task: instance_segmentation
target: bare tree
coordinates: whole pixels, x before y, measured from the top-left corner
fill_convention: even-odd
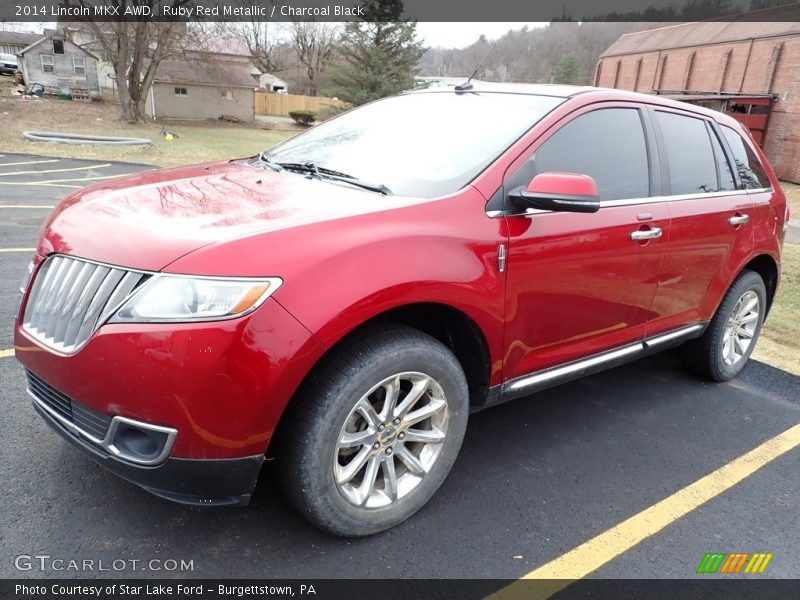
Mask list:
[[[274,23],[253,20],[236,24],[237,33],[244,39],[252,58],[253,65],[263,73],[272,73],[279,72],[285,69],[286,61],[286,47],[284,36],[283,25]]]
[[[338,27],[333,23],[301,22],[292,22],[292,38],[297,57],[301,64],[305,67],[309,82],[309,95],[317,96],[319,92],[319,78],[329,64],[333,56],[338,35]]]
[[[145,119],[145,103],[159,66],[164,59],[180,56],[191,37],[186,35],[187,29],[186,24],[174,22],[157,22],[144,15],[133,20],[110,22],[84,21],[85,26],[94,33],[95,40],[90,46],[101,48],[107,60],[113,65],[122,109],[121,119],[132,123]],[[148,6],[153,14],[158,14],[163,6],[168,4],[176,9],[190,0],[79,0],[80,3],[91,7],[99,5],[117,7],[121,16],[129,6]]]

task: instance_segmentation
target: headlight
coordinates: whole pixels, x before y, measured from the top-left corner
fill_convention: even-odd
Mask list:
[[[190,277],[167,275],[155,275],[138,290],[116,313],[109,322],[197,321],[227,319],[241,316],[254,310],[270,296],[281,284],[282,280],[278,278],[248,279]]]

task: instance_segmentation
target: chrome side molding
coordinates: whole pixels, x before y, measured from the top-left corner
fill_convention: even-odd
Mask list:
[[[644,348],[643,343],[637,343],[632,345],[623,347],[613,351],[597,355],[561,366],[542,371],[510,381],[504,388],[510,391],[515,391],[552,380],[561,378],[578,372],[632,355],[640,353]]]
[[[704,328],[704,324],[700,323],[696,323],[696,324],[681,328],[668,333],[659,335],[651,338],[647,338],[644,343],[647,348],[653,347],[678,339],[696,332]]]
[[[614,365],[623,363],[645,353],[649,350],[674,342],[705,329],[705,323],[696,323],[645,339],[645,340],[593,355],[576,361],[542,370],[507,381],[501,387],[500,396],[519,396],[526,392],[531,392],[538,388],[542,388],[573,379],[585,372],[592,372],[599,371]]]

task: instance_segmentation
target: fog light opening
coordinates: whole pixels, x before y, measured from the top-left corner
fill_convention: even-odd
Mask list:
[[[118,454],[124,458],[141,462],[149,462],[159,457],[162,453],[167,442],[168,434],[161,432],[139,428],[126,423],[121,423],[117,428],[113,438],[112,443]]]

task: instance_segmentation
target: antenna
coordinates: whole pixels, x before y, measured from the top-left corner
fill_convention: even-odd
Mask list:
[[[497,39],[495,41],[481,59],[468,79],[463,83],[455,86],[455,91],[459,92],[472,90],[473,88],[471,81],[475,76],[483,65],[488,57],[494,49],[497,43]]]

